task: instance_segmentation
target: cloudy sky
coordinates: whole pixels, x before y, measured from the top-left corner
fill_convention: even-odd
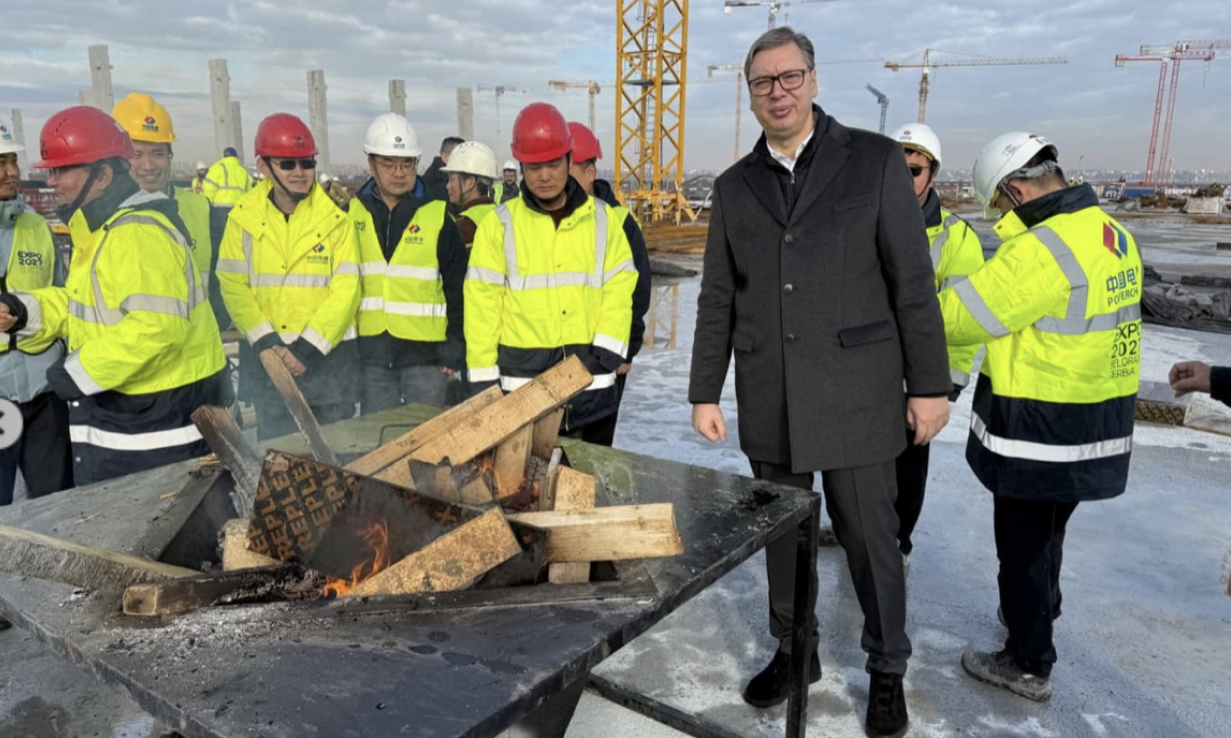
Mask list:
[[[178,159],[213,159],[207,60],[228,58],[234,99],[242,101],[246,150],[261,118],[278,110],[307,117],[306,71],[323,67],[327,77],[331,150],[335,162],[360,164],[362,134],[370,118],[387,108],[387,79],[406,79],[409,114],[430,150],[456,128],[456,87],[500,84],[519,88],[502,98],[499,158],[507,156],[509,127],[518,107],[535,100],[553,101],[571,119],[586,120],[588,96],[581,90],[560,93],[545,86],[548,79],[609,81],[615,79],[616,0],[397,0],[393,1],[247,0],[243,2],[140,0],[4,0],[4,31],[0,35],[0,114],[19,106],[31,143],[48,114],[75,102],[90,82],[86,47],[109,44],[116,100],[131,90],[150,92],[167,105],[176,121]],[[925,46],[970,56],[1067,56],[1068,66],[936,69],[933,74],[927,120],[943,138],[947,164],[967,168],[981,144],[1002,131],[1026,128],[1048,135],[1060,145],[1065,160],[1083,156],[1086,168],[1143,168],[1158,77],[1156,63],[1114,67],[1114,54],[1135,52],[1140,45],[1231,36],[1228,0],[1073,0],[1024,3],[1017,0],[842,0],[793,4],[783,20],[813,38],[819,60],[918,60]],[[685,159],[688,168],[722,168],[732,159],[736,82],[705,80],[707,64],[739,64],[748,45],[765,28],[767,12],[755,7],[724,14],[722,0],[691,0]],[[1172,148],[1176,169],[1231,169],[1231,150],[1224,136],[1231,113],[1231,51],[1225,60],[1184,63]],[[822,106],[848,125],[876,128],[880,108],[864,87],[869,82],[890,96],[889,127],[915,119],[919,70],[891,72],[878,63],[819,66]],[[492,93],[475,91],[475,136],[496,145],[496,106]],[[598,131],[612,167],[615,93],[606,86],[598,104]],[[748,150],[760,130],[745,109],[741,149]]]

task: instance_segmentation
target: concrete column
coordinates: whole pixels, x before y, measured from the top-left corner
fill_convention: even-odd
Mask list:
[[[214,149],[207,163],[211,163],[221,157],[222,151],[228,146],[232,145],[232,138],[234,134],[234,128],[230,120],[232,113],[227,63],[226,59],[214,59],[208,61],[210,80],[210,89],[212,109],[213,135]]]
[[[109,114],[114,106],[114,97],[108,47],[104,45],[95,45],[88,48],[91,72],[93,99],[95,105]]]
[[[391,79],[389,82],[389,95],[390,111],[398,114],[404,116],[406,115],[406,102],[405,81],[401,79]]]
[[[309,122],[319,153],[317,157],[318,163],[318,172],[332,174],[328,137],[327,108],[325,75],[323,70],[313,70],[308,72]]]
[[[241,106],[239,101],[231,101],[231,113],[230,120],[232,128],[231,143],[236,149],[240,163],[246,163],[246,151],[243,138],[242,125]]]
[[[12,108],[11,115],[12,134],[16,143],[26,146],[22,114],[20,108]],[[24,151],[17,154],[18,163],[22,172],[22,176],[28,177],[28,152]]]
[[[468,141],[474,139],[474,116],[473,93],[471,88],[466,87],[457,89],[458,136]]]

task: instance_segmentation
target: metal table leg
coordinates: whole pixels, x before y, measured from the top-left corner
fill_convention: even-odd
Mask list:
[[[800,525],[797,532],[796,576],[792,626],[791,683],[787,713],[786,738],[801,738],[805,732],[809,681],[809,662],[813,647],[811,622],[816,600],[815,574],[817,561],[818,534],[821,500],[820,495],[815,495],[811,505],[811,514]]]

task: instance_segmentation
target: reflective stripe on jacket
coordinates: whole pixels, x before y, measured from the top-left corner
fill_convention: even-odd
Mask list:
[[[950,287],[978,270],[985,263],[979,236],[963,219],[940,207],[939,212],[940,222],[928,227],[927,232],[930,245],[930,254],[934,271],[937,291]],[[964,388],[969,384],[974,360],[979,351],[980,345],[950,345],[948,351],[951,378],[956,388]]]
[[[1028,203],[1000,221],[996,229],[1006,241],[994,257],[967,279],[940,293],[948,342],[957,345],[987,344],[976,394],[966,458],[979,478],[995,495],[1057,501],[1080,501],[1112,497],[1124,492],[1131,453],[1135,399],[1139,384],[1143,274],[1140,253],[1130,233],[1100,209],[1092,190],[1079,185]],[[1042,216],[1029,229],[1021,212]]]
[[[0,275],[0,291],[6,292],[39,290],[53,286],[56,254],[52,236],[47,223],[19,198],[0,203],[0,258],[4,259]],[[30,401],[48,388],[46,371],[64,355],[64,349],[54,335],[47,334],[24,340],[6,333],[0,333],[0,397],[19,403]]]
[[[232,207],[248,192],[253,188],[253,182],[247,171],[236,157],[224,157],[213,164],[207,172],[201,187],[201,194],[216,206]]]

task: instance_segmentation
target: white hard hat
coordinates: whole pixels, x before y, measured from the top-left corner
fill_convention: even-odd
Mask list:
[[[466,141],[456,146],[450,155],[449,162],[441,171],[448,173],[460,173],[469,174],[494,180],[497,176],[494,154],[490,148],[481,142],[473,141]]]
[[[208,169],[210,167],[206,163],[202,161],[198,161],[196,164],[196,170]]]
[[[939,138],[930,126],[920,123],[911,123],[902,126],[892,133],[890,137],[901,144],[904,149],[918,151],[934,161],[938,168],[942,162],[942,152]]]
[[[377,116],[370,125],[367,131],[363,148],[364,154],[406,158],[419,158],[422,152],[419,137],[414,127],[405,117],[393,112],[389,112]]]
[[[319,176],[319,183],[323,185],[330,183],[330,176],[326,173],[321,173]]]
[[[503,170],[512,170],[517,171],[519,168],[517,162],[511,159],[505,161],[503,166]]]
[[[25,146],[20,143],[16,138],[10,122],[4,118],[0,118],[0,154],[17,153],[25,150]]]
[[[1058,159],[1058,148],[1047,138],[1027,132],[1011,132],[996,137],[980,151],[973,168],[973,182],[976,195],[984,207],[984,217],[989,218],[996,217],[998,213],[990,204],[995,200],[998,186],[1008,178],[1025,179],[1036,177],[1055,167],[1051,165],[1027,169],[1028,162],[1041,152],[1050,149],[1053,157]]]

